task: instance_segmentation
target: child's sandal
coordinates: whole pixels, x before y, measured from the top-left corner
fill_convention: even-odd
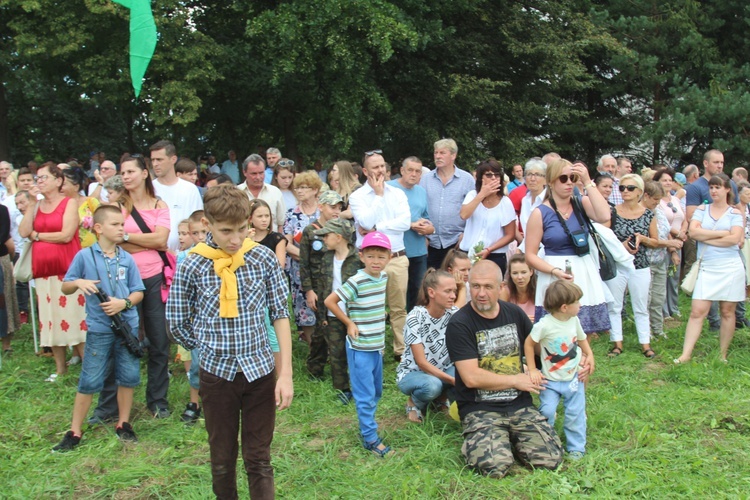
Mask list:
[[[390,446],[384,446],[384,448],[377,448],[383,444],[381,438],[379,438],[374,442],[363,442],[364,448],[370,451],[375,455],[381,458],[385,458],[392,451]]]

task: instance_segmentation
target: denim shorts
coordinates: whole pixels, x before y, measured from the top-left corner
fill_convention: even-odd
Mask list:
[[[116,385],[120,387],[134,388],[140,383],[140,361],[123,344],[119,337],[110,332],[96,332],[88,331],[86,341],[81,373],[78,386],[78,392],[82,394],[94,394],[102,391],[106,377],[114,366]]]

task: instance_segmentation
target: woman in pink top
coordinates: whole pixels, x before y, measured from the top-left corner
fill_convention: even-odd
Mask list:
[[[500,299],[517,305],[525,312],[532,322],[534,321],[535,311],[536,275],[530,268],[526,262],[525,255],[521,253],[516,253],[508,260],[508,271],[506,281],[504,282],[500,292]]]
[[[62,280],[76,253],[80,250],[78,208],[77,204],[61,192],[64,179],[62,171],[52,162],[47,162],[39,168],[35,177],[39,191],[44,197],[39,203],[37,211],[35,206],[29,206],[19,226],[19,235],[29,239],[33,244],[32,263],[32,272],[35,279],[38,298],[41,346],[51,346],[56,365],[56,372],[45,380],[54,383],[59,376],[66,373],[65,348],[72,345],[77,356],[83,356],[87,327],[85,322],[84,297],[80,292],[66,296],[61,291]]]
[[[121,174],[126,191],[120,200],[126,218],[124,227],[125,235],[121,248],[132,254],[146,288],[143,300],[138,306],[138,310],[146,336],[149,342],[147,371],[148,379],[146,391],[147,406],[157,418],[169,416],[167,400],[169,351],[170,343],[166,332],[165,306],[161,296],[163,261],[158,251],[166,251],[170,227],[170,215],[166,203],[156,197],[145,159],[140,156],[123,158],[121,165]],[[137,221],[138,215],[150,231],[144,233]],[[110,414],[108,409],[103,414]]]
[[[670,225],[670,237],[685,242],[687,238],[687,230],[689,221],[687,221],[682,206],[678,197],[672,194],[672,190],[680,187],[674,182],[675,171],[671,168],[661,168],[655,173],[653,180],[660,183],[664,190],[664,196],[657,207],[666,217]],[[665,320],[681,316],[678,301],[678,290],[680,273],[678,264],[676,269],[671,269],[668,273],[666,286],[667,294],[663,307],[663,315]],[[681,249],[677,254],[681,259]]]

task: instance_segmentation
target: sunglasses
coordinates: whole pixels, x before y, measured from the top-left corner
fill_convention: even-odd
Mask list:
[[[484,177],[489,178],[499,178],[503,177],[503,175],[499,173],[489,172],[485,172],[483,175]]]
[[[278,162],[277,161],[277,165],[284,167],[287,166],[294,166],[295,164],[296,163],[292,160],[282,160]]]
[[[673,213],[677,213],[677,209],[673,204],[672,202],[668,202],[667,205],[672,211]]]
[[[638,187],[634,185],[630,185],[624,186],[626,185],[620,185],[619,187],[619,191],[621,192],[625,192],[626,190],[632,192],[639,188]]]
[[[376,149],[374,150],[368,151],[363,154],[367,157],[369,157],[375,155],[375,154],[380,155],[382,154],[382,150],[378,149]]]
[[[568,182],[568,181],[572,182],[574,184],[578,182],[580,178],[578,174],[574,174],[566,175],[568,174],[563,174],[558,177],[558,180],[563,184],[569,183]]]

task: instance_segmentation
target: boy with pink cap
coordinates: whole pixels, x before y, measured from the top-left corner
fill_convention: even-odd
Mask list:
[[[359,256],[365,266],[325,299],[325,305],[347,328],[346,348],[350,379],[350,386],[355,402],[363,444],[365,448],[380,457],[385,457],[391,452],[391,448],[383,443],[377,432],[378,428],[375,417],[378,402],[382,394],[382,373],[383,365],[382,352],[385,347],[385,296],[387,277],[384,270],[391,257],[391,246],[389,238],[384,234],[376,231],[366,235],[363,239]]]

